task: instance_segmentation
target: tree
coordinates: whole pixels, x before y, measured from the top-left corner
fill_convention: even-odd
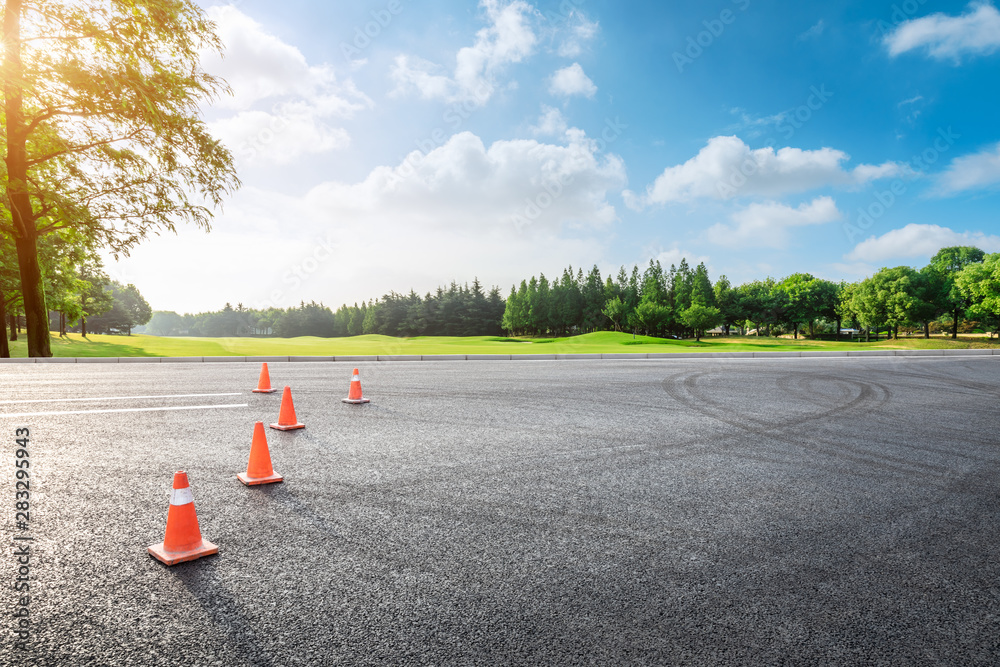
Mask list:
[[[150,334],[158,336],[168,336],[180,334],[184,328],[183,318],[175,312],[171,311],[156,311],[152,315],[148,323],[147,330]]]
[[[601,325],[604,319],[602,312],[605,305],[604,294],[604,284],[598,267],[594,265],[581,286],[583,326],[586,331],[594,331]]]
[[[680,317],[683,323],[695,332],[696,342],[700,341],[700,337],[704,331],[718,326],[722,322],[722,317],[718,308],[703,305],[700,303],[694,303],[691,307],[681,312]]]
[[[111,307],[106,311],[90,319],[91,330],[96,333],[124,334],[131,335],[131,328],[148,323],[153,315],[149,305],[133,284],[125,286],[116,281],[111,281],[106,288],[112,299]]]
[[[111,309],[114,304],[113,294],[109,287],[109,279],[102,269],[89,263],[81,269],[80,275],[79,308],[81,328],[81,333],[85,338],[87,334],[87,317],[100,315]]]
[[[611,322],[614,327],[615,331],[621,331],[621,325],[625,312],[625,306],[621,299],[617,296],[607,301],[605,307],[602,312]]]
[[[814,324],[816,319],[823,317],[835,317],[839,288],[835,283],[818,279],[807,273],[796,273],[784,279],[777,287],[787,296],[787,305],[784,312],[787,322],[793,325],[795,338],[797,338],[800,325],[808,324],[810,336],[814,334]]]
[[[692,304],[697,303],[706,306],[712,307],[716,306],[715,297],[712,284],[709,278],[707,269],[702,261],[697,267],[694,273],[692,281],[691,300]]]
[[[815,302],[816,308],[815,313],[816,317],[831,320],[836,320],[837,330],[836,328],[839,337],[841,323],[837,308],[840,301],[840,294],[842,287],[842,283],[835,283],[831,281],[820,279],[816,279],[815,290]],[[813,326],[814,322],[810,321],[810,336],[815,334]]]
[[[858,283],[845,283],[839,284],[839,296],[836,304],[834,308],[837,320],[837,335],[840,335],[843,321],[848,321],[856,325],[860,325],[855,307],[855,294],[858,287]]]
[[[728,336],[732,325],[745,319],[746,317],[739,298],[739,291],[732,288],[731,284],[726,275],[721,275],[713,287],[715,302],[715,306],[719,309],[726,335]]]
[[[794,338],[798,339],[798,330],[801,325],[813,319],[814,307],[811,288],[812,283],[815,279],[812,275],[804,273],[797,273],[785,278],[777,287],[786,294],[788,299],[788,307],[786,311],[786,317],[793,326]]]
[[[28,333],[28,356],[51,357],[47,312],[38,247],[40,238],[63,229],[77,228],[118,255],[124,253],[152,233],[174,229],[178,222],[191,222],[208,230],[211,212],[238,183],[231,154],[211,136],[199,112],[201,103],[225,90],[224,82],[201,71],[202,52],[221,49],[212,24],[193,0],[6,0],[3,11],[3,130],[6,200],[12,214],[0,226],[15,241]]]
[[[635,314],[636,321],[644,330],[647,335],[655,333],[660,329],[668,324],[671,315],[671,311],[669,307],[657,303],[650,297],[644,296],[636,309]]]
[[[582,280],[582,273],[574,277],[572,265],[564,271],[560,284],[560,294],[559,298],[560,306],[558,315],[563,328],[567,332],[582,325],[583,315],[583,296],[580,289],[580,284]]]
[[[379,303],[376,299],[374,303],[370,302],[363,318],[362,325],[362,334],[374,334],[378,332],[379,323],[378,310]]]
[[[551,326],[551,294],[550,285],[544,274],[540,274],[535,291],[531,293],[531,302],[529,308],[529,318],[531,322],[531,327],[537,332],[541,334],[545,334]]]
[[[996,253],[985,256],[981,263],[973,263],[966,266],[956,275],[955,280],[956,286],[971,304],[970,310],[978,317],[987,320],[993,320],[994,330],[1000,333],[1000,253]]]
[[[692,297],[694,278],[694,274],[690,269],[685,257],[682,259],[675,272],[672,267],[671,275],[670,290],[673,294],[672,306],[674,313],[679,313],[689,308],[692,304]]]
[[[955,277],[968,265],[983,262],[985,255],[984,251],[972,246],[955,246],[941,249],[932,257],[929,266],[941,274],[947,285],[947,296],[944,301],[945,309],[951,312],[953,318],[952,331],[952,338],[956,340],[958,331],[959,321],[969,305],[969,301],[955,285]]]
[[[907,320],[913,301],[911,294],[913,290],[913,276],[916,272],[909,267],[883,268],[871,277],[860,282],[852,292],[852,308],[862,323],[868,328],[875,327],[877,332],[880,326],[887,325],[891,330]]]
[[[754,324],[757,336],[761,336],[761,330],[765,325],[769,326],[784,321],[787,302],[787,295],[779,289],[772,277],[762,281],[758,280],[743,284],[738,288],[740,301],[744,313],[748,320]]]
[[[911,295],[913,299],[909,312],[910,321],[921,325],[923,330],[923,337],[928,340],[930,336],[930,323],[943,313],[947,306],[949,291],[949,283],[944,274],[930,265],[922,270],[911,275],[912,286]]]

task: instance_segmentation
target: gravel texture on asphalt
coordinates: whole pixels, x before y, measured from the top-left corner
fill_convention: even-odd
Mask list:
[[[254,421],[276,422],[281,394],[252,394],[260,367],[251,364],[15,366],[0,367],[1,523],[0,665],[762,664],[996,665],[1000,650],[1000,358],[909,358],[359,363],[366,405],[345,405],[353,364],[271,363],[272,386],[290,385],[302,431],[266,431],[274,466],[284,483],[246,488],[235,477],[246,468]],[[188,471],[203,536],[219,546],[219,554],[168,568],[147,555],[146,546],[163,540],[172,473]],[[30,637],[25,648],[15,645],[15,535],[31,535]],[[30,426],[30,531],[14,529],[14,431]],[[21,413],[244,404],[215,409],[5,417]],[[12,402],[89,397],[103,400],[41,403]]]

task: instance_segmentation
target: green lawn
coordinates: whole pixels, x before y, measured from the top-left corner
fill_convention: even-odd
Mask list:
[[[963,349],[977,347],[1000,347],[1000,340],[989,341],[985,338],[967,338],[956,341],[940,337],[930,339],[914,338],[866,343],[858,342],[808,341],[803,339],[742,337],[708,338],[701,341],[663,339],[612,332],[599,332],[575,337],[536,339],[481,337],[429,337],[397,338],[375,335],[328,339],[307,337],[289,339],[231,338],[172,338],[141,335],[125,336],[90,335],[85,339],[75,333],[66,338],[52,337],[53,354],[59,357],[313,356],[475,354],[552,354],[680,352],[691,351],[735,352],[748,351],[847,350],[872,349]],[[23,340],[11,343],[13,357],[26,357],[26,348]]]

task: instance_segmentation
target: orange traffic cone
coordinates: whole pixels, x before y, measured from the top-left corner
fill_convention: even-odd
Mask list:
[[[218,553],[218,547],[201,537],[192,494],[186,472],[178,471],[174,476],[164,542],[147,547],[148,552],[154,557],[167,565],[193,560],[204,556]]]
[[[274,472],[271,461],[263,422],[258,421],[255,424],[248,466],[246,472],[237,474],[238,479],[247,486],[272,483],[283,482],[283,477]]]
[[[304,424],[298,423],[292,399],[290,387],[286,386],[284,389],[280,409],[278,422],[270,424],[271,428],[284,431],[299,429],[304,428]]]
[[[263,362],[259,378],[258,387],[251,392],[255,393],[275,393],[277,390],[271,387],[267,363]]]
[[[368,398],[363,398],[361,385],[359,377],[359,372],[357,368],[354,368],[349,390],[349,397],[342,399],[342,402],[353,404],[360,404],[370,402]]]

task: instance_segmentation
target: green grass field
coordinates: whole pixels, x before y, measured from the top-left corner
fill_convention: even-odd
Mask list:
[[[611,332],[601,332],[572,337],[536,339],[481,337],[429,337],[397,338],[375,335],[328,339],[311,337],[287,338],[173,338],[142,335],[124,336],[91,335],[85,339],[75,333],[66,338],[52,337],[53,354],[58,357],[151,357],[391,355],[480,354],[546,354],[682,352],[689,351],[731,352],[754,351],[843,350],[878,349],[956,349],[1000,347],[1000,339],[960,338],[957,342],[940,336],[925,340],[917,337],[871,343],[796,340],[785,338],[729,337],[707,338],[697,343],[693,340],[671,340]],[[13,357],[26,357],[26,347],[23,340],[11,343]]]

